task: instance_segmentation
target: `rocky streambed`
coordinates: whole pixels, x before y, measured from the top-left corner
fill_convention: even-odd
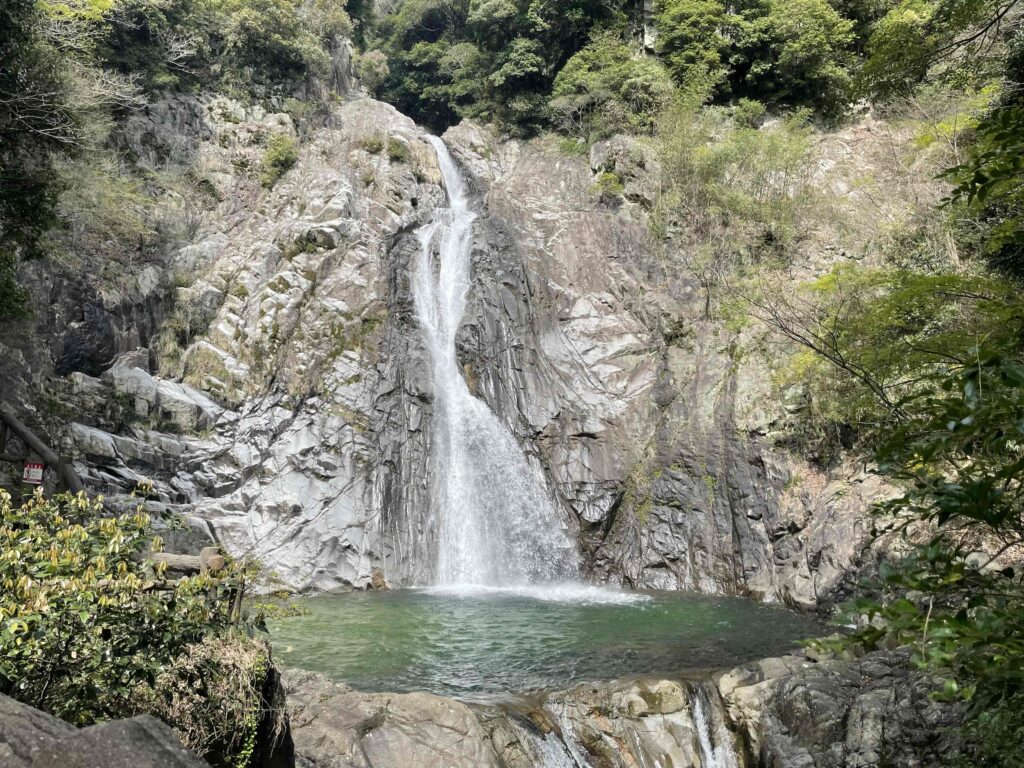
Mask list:
[[[880,652],[855,661],[816,659],[803,653],[765,660],[726,671],[689,679],[638,679],[577,685],[567,689],[489,704],[468,703],[424,693],[363,693],[314,673],[290,671],[284,677],[291,720],[290,745],[296,765],[336,768],[407,768],[420,765],[453,768],[634,768],[865,768],[869,766],[939,764],[956,751],[957,709],[933,702],[928,681],[911,673],[906,655]]]

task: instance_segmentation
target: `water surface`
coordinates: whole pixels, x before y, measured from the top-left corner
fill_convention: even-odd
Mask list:
[[[276,655],[284,665],[320,672],[361,690],[406,692],[417,690],[465,698],[565,687],[579,681],[599,681],[632,676],[682,676],[700,670],[728,667],[791,650],[799,640],[821,634],[821,627],[813,619],[776,607],[737,598],[676,593],[626,593],[589,587],[569,586],[564,588],[407,590],[314,597],[304,601],[307,615],[274,621],[270,626]]]

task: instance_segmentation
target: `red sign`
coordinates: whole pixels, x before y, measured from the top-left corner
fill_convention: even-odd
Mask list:
[[[23,481],[28,484],[39,485],[43,483],[43,474],[45,467],[44,463],[32,462],[24,462]]]

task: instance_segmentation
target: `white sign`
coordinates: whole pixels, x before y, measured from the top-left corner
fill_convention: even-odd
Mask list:
[[[43,483],[43,474],[45,466],[43,463],[33,462],[25,462],[23,474],[23,482],[28,484],[39,485]]]

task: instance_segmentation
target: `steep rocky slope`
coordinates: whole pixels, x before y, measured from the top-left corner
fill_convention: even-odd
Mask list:
[[[197,530],[235,552],[259,558],[282,583],[295,589],[367,586],[377,568],[395,585],[429,580],[434,544],[426,505],[432,388],[409,291],[409,259],[419,245],[410,234],[444,195],[435,159],[422,130],[388,106],[355,94],[332,109],[320,128],[218,96],[154,104],[128,124],[124,140],[141,161],[157,165],[187,158],[217,200],[200,220],[189,243],[136,270],[122,288],[76,304],[73,279],[29,265],[43,307],[48,280],[52,311],[37,313],[35,341],[4,333],[5,398],[37,406],[34,418],[55,430],[69,420],[65,443],[92,487],[117,498],[143,477],[154,478],[158,505],[187,509]],[[863,511],[882,491],[875,480],[854,470],[827,475],[770,444],[788,412],[772,385],[773,348],[762,329],[731,330],[704,317],[702,296],[682,275],[667,283],[648,246],[645,212],[654,195],[658,162],[647,148],[623,138],[597,145],[588,158],[563,156],[547,141],[503,142],[477,125],[463,124],[444,137],[468,173],[478,199],[471,305],[460,338],[460,355],[471,389],[497,412],[546,471],[551,491],[579,536],[586,570],[597,579],[640,587],[740,593],[810,608],[827,601],[859,558],[864,535]],[[251,173],[268,133],[292,133],[305,133],[298,164],[267,193]],[[593,192],[596,174],[610,168],[626,180],[624,201],[609,203]],[[829,161],[821,172],[829,183],[845,184],[843,164]]]

